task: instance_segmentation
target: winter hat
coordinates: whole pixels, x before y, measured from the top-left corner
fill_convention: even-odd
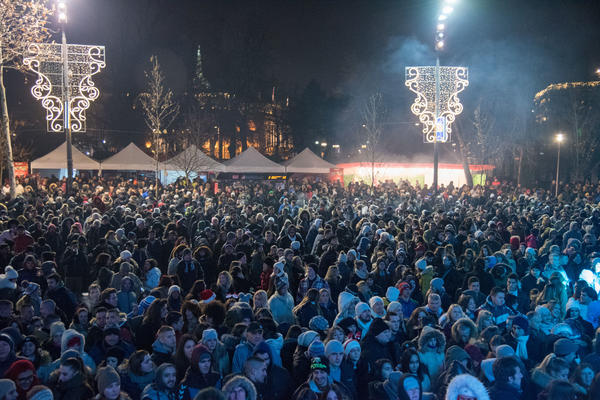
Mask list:
[[[327,330],[329,327],[329,322],[322,316],[318,315],[313,317],[312,317],[309,322],[309,329],[322,332]]]
[[[319,357],[314,357],[311,359],[310,368],[311,372],[316,370],[320,370],[324,371],[328,373],[329,369],[328,364],[326,359]]]
[[[191,357],[191,365],[196,369],[199,362],[203,359],[207,357],[211,358],[212,360],[212,356],[209,350],[205,345],[201,344],[197,344],[193,349]]]
[[[386,292],[386,297],[390,302],[394,302],[397,301],[398,298],[400,293],[399,289],[393,286],[389,286]]]
[[[344,349],[343,344],[336,340],[330,340],[325,347],[325,354],[327,357],[334,353],[344,353]]]
[[[112,385],[113,383],[117,383],[120,385],[121,381],[119,375],[112,366],[107,366],[105,367],[99,368],[96,377],[98,392],[102,395],[105,389]]]
[[[536,254],[536,250],[534,248],[528,247],[527,247],[525,251],[525,253],[531,255],[531,256],[535,256]]]
[[[292,250],[294,250],[296,251],[300,249],[300,242],[298,241],[292,241],[290,246]]]
[[[415,262],[415,266],[419,269],[417,270],[423,271],[426,269],[427,265],[427,261],[425,258],[421,258]]]
[[[62,335],[66,329],[63,323],[59,321],[55,322],[50,325],[50,335],[51,337],[59,335]]]
[[[173,285],[169,287],[168,292],[168,296],[171,296],[172,293],[176,291],[180,293],[181,293],[181,288],[177,285]]]
[[[411,288],[410,284],[407,282],[399,282],[401,283],[397,284],[397,287],[399,291],[399,295],[402,295],[403,291],[406,290],[410,290]]]
[[[559,357],[565,356],[578,350],[578,345],[570,339],[562,338],[555,342],[553,347],[554,353]]]
[[[446,351],[445,359],[449,365],[452,361],[461,361],[465,360],[470,359],[469,355],[465,350],[460,347],[456,345],[454,345],[449,347]]]
[[[497,358],[502,358],[511,357],[515,355],[515,351],[514,350],[511,346],[507,345],[501,345],[496,348],[496,354]]]
[[[564,323],[561,323],[554,325],[551,331],[552,334],[563,337],[571,337],[573,334],[572,328],[568,324]],[[549,309],[547,313],[550,313]]]
[[[144,224],[145,222],[145,220],[141,218],[137,218],[135,222],[136,222],[136,226],[137,224],[138,226]]]
[[[319,340],[314,340],[310,345],[308,348],[309,355],[312,357],[315,357],[324,355],[325,351],[325,347],[323,343]]]
[[[438,277],[431,280],[430,285],[431,289],[436,290],[441,290],[444,284],[444,282],[442,278],[441,278]]]
[[[152,296],[147,296],[141,300],[138,306],[138,315],[140,315],[144,314],[146,309],[151,305],[154,300],[156,300],[156,297]]]
[[[371,308],[377,303],[379,302],[383,304],[384,303],[382,298],[378,296],[374,296],[369,299],[369,304]]]
[[[402,305],[397,301],[393,301],[388,304],[387,309],[386,308],[387,313],[393,313],[403,316],[403,314]]]
[[[386,330],[390,329],[386,322],[383,319],[379,318],[375,318],[370,325],[368,333],[372,333],[374,337],[378,335]]]
[[[200,303],[209,303],[214,300],[216,299],[216,295],[212,290],[208,289],[207,289],[200,292]]]
[[[31,388],[27,394],[27,400],[52,400],[54,399],[52,391],[47,387],[43,385],[36,385]]]
[[[18,329],[11,326],[0,330],[0,333],[8,335],[12,340],[16,349],[21,347],[23,341],[23,337],[21,333]]]
[[[350,255],[351,255],[355,258],[353,259],[357,259],[357,255],[356,250],[352,249],[350,249],[349,251],[348,249],[347,256]]]
[[[358,316],[362,313],[366,311],[370,311],[370,308],[368,304],[363,302],[359,302],[355,307],[355,315]]]
[[[70,358],[74,358],[81,359],[81,355],[77,350],[73,349],[70,349],[65,351],[61,354],[60,361],[61,363],[65,361]]]
[[[297,342],[299,346],[307,347],[319,336],[317,332],[310,330],[300,334],[298,337]]]
[[[12,380],[8,379],[0,379],[0,398],[4,398],[8,393],[14,390],[16,391],[16,386],[14,382]]]
[[[344,345],[344,355],[347,357],[350,352],[351,351],[356,348],[360,350],[361,350],[361,348],[360,344],[357,340],[353,339],[349,339],[344,342],[343,347]]]
[[[484,357],[482,353],[480,348],[476,345],[472,344],[469,344],[464,347],[464,349],[468,354],[473,361],[479,363],[483,361]]]
[[[285,287],[289,285],[288,284],[287,280],[283,277],[278,277],[276,280],[275,285],[277,290],[281,290]]]
[[[514,317],[512,321],[513,326],[517,326],[523,329],[524,330],[526,335],[529,333],[529,322],[527,318],[521,315],[517,315],[519,316]]]
[[[205,329],[202,334],[201,342],[204,343],[209,340],[214,339],[218,339],[218,335],[215,329]]]
[[[356,296],[346,291],[342,291],[338,296],[338,312],[342,312],[346,306],[356,298]]]
[[[338,261],[341,263],[346,263],[347,261],[347,255],[343,251],[339,254],[338,259]]]
[[[131,258],[132,256],[131,252],[127,250],[123,250],[120,254],[120,258],[123,260],[127,260]]]

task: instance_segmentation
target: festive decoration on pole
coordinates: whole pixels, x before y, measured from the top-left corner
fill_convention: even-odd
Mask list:
[[[39,101],[46,110],[47,131],[52,132],[63,132],[65,128],[65,119],[68,121],[72,132],[86,132],[86,117],[85,112],[89,107],[91,102],[99,97],[100,92],[93,82],[92,77],[105,67],[105,46],[91,45],[80,45],[68,44],[66,54],[66,64],[63,60],[63,44],[31,44],[22,62],[38,76],[30,92]],[[65,104],[68,100],[68,118],[65,117]],[[64,74],[64,65],[67,65],[67,74]],[[64,82],[67,75],[68,82]]]
[[[462,111],[463,107],[458,96],[468,85],[468,68],[464,67],[432,66],[412,66],[405,69],[405,85],[417,95],[411,107],[411,111],[418,117],[423,126],[424,142],[429,143],[438,142],[442,143],[450,140],[451,126],[455,119]]]

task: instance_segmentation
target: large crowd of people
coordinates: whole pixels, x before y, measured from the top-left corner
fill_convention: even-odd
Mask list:
[[[588,185],[565,187],[557,198],[545,190],[529,190],[504,183],[475,188],[447,186],[434,193],[427,187],[388,183],[371,187],[362,183],[342,184],[307,178],[280,182],[248,181],[211,183],[180,182],[154,190],[152,181],[77,177],[68,195],[63,180],[25,177],[19,184],[17,197],[0,205],[0,400],[399,400],[442,399],[453,400],[600,400],[600,243],[600,187]]]

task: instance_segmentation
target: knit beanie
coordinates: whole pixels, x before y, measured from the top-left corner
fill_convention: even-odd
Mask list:
[[[3,341],[9,344],[11,351],[15,350],[14,349],[14,342],[12,338],[7,334],[6,333],[2,333],[1,335],[0,333],[0,341]]]
[[[365,311],[370,311],[370,308],[368,304],[364,302],[359,302],[355,307],[355,315],[358,316],[364,312]]]
[[[398,298],[400,293],[399,289],[393,286],[389,286],[386,292],[386,298],[391,302],[397,301]]]
[[[152,302],[156,300],[156,297],[152,296],[147,296],[141,300],[138,306],[138,315],[140,315],[144,314],[146,310],[152,303]]]
[[[299,346],[307,347],[314,341],[317,336],[318,338],[318,333],[314,331],[310,330],[300,334],[298,337],[297,342]]]
[[[523,329],[526,335],[530,334],[529,333],[529,322],[527,318],[521,315],[517,315],[519,316],[514,317],[512,321],[513,326],[517,326]]]
[[[326,331],[329,327],[329,322],[322,316],[318,315],[313,317],[312,317],[309,322],[309,329],[316,331],[320,331],[322,332]]]
[[[435,290],[439,290],[443,287],[444,283],[443,279],[438,277],[431,280],[430,285],[431,289]]]
[[[0,398],[4,398],[7,394],[13,390],[17,391],[16,390],[16,388],[15,384],[12,380],[8,379],[0,379]]]
[[[372,309],[373,307],[376,303],[381,302],[383,305],[383,299],[381,297],[377,296],[374,296],[369,299],[369,304]]]
[[[331,354],[336,353],[343,353],[344,349],[343,344],[336,340],[330,340],[325,347],[325,354],[328,358]]]
[[[353,339],[349,339],[344,342],[343,347],[344,345],[344,355],[347,357],[350,352],[351,351],[356,348],[361,349],[360,343],[357,340]]]
[[[356,250],[352,249],[350,249],[349,251],[348,249],[347,255],[351,255],[355,258],[353,259],[357,259],[357,255]]]
[[[553,346],[554,354],[560,357],[567,355],[578,350],[578,345],[570,339],[562,338],[555,342]]]
[[[181,288],[177,285],[173,285],[169,287],[168,292],[168,296],[171,296],[172,293],[176,291],[180,293],[181,293]]]
[[[329,372],[329,368],[328,365],[327,360],[320,357],[312,357],[310,365],[310,369],[311,371],[320,370],[324,371]]]
[[[388,314],[389,313],[393,313],[403,316],[403,314],[402,305],[397,301],[391,301],[388,305],[386,310]]]
[[[371,324],[368,332],[372,334],[373,336],[377,336],[378,335],[386,330],[390,329],[386,322],[383,319],[379,318],[375,318]]]
[[[515,355],[515,352],[513,348],[509,345],[501,345],[496,348],[496,354],[497,358],[502,358],[511,357]]]
[[[312,342],[308,348],[309,354],[312,357],[316,357],[321,356],[325,354],[325,347],[321,341],[320,340],[318,341],[316,340]]]
[[[10,280],[13,279],[18,279],[19,274],[18,273],[12,266],[9,265],[5,267],[5,271],[6,279]]]
[[[51,390],[47,387],[43,385],[38,385],[34,386],[28,391],[27,396],[27,400],[53,400],[53,394]]]
[[[102,396],[106,388],[110,387],[113,383],[117,383],[120,385],[121,382],[120,377],[116,370],[110,366],[108,366],[99,368],[96,377],[97,385],[99,394]]]
[[[446,351],[445,360],[447,360],[448,364],[450,364],[452,360],[453,361],[462,361],[470,358],[469,354],[462,348],[456,345],[454,345],[449,347]]]
[[[203,331],[201,341],[202,343],[206,343],[208,340],[215,339],[215,340],[219,338],[215,329],[207,329]]]

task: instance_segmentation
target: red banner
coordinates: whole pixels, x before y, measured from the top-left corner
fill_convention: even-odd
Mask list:
[[[25,177],[29,175],[29,166],[28,162],[13,162],[14,167],[15,177]]]

